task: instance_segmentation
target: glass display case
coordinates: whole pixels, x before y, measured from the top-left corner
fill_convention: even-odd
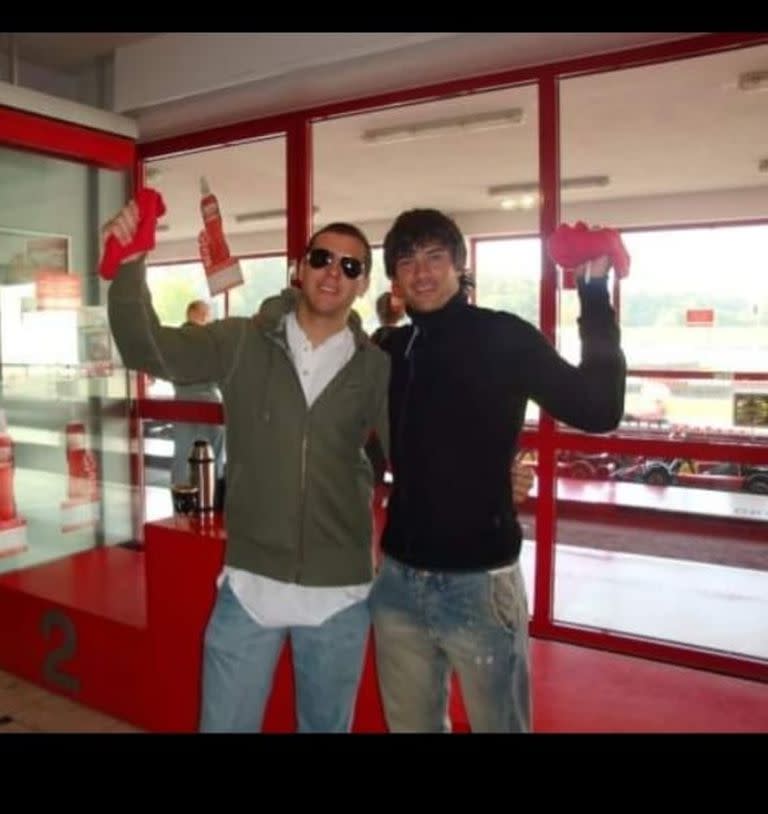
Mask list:
[[[129,146],[117,160],[108,135],[90,145],[86,139],[71,149],[54,140],[47,148],[19,149],[22,145],[4,146],[3,118],[0,131],[0,574],[54,560],[92,547],[127,542],[133,537],[129,415],[129,382],[110,337],[106,312],[106,289],[96,272],[100,248],[99,225],[126,201],[132,167],[132,145],[120,136],[113,137],[120,147]],[[7,111],[32,131],[38,117]]]

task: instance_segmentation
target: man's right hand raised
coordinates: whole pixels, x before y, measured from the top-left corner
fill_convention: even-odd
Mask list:
[[[113,218],[106,222],[102,228],[102,256],[105,251],[108,239],[113,236],[121,246],[127,246],[135,239],[139,224],[139,209],[135,199],[131,199]],[[122,258],[121,264],[142,260],[146,255],[146,251],[141,251]]]
[[[165,214],[166,208],[160,193],[148,186],[137,191],[135,197],[102,229],[105,238],[104,249],[98,272],[103,279],[112,280],[120,265],[141,259],[155,247],[157,220]]]

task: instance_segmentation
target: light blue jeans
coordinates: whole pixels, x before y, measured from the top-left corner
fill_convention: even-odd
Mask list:
[[[298,732],[348,732],[351,726],[359,681],[361,676],[370,620],[367,602],[359,602],[334,615],[319,626],[302,626],[287,628],[268,628],[257,624],[245,610],[225,580],[221,586],[206,630],[204,644],[200,732],[261,732],[264,710],[271,691],[274,670],[285,639],[290,633],[295,678]]]
[[[391,732],[449,732],[448,695],[452,670],[457,672],[472,732],[530,732],[531,718],[528,643],[528,618],[525,588],[519,565],[498,574],[484,572],[442,572],[417,570],[386,556],[369,598],[375,637],[377,669],[387,723]]]

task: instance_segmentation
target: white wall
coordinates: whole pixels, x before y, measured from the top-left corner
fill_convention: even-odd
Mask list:
[[[0,81],[0,105],[19,110],[135,139],[138,135],[138,129],[135,121],[129,117],[121,116],[97,107],[46,93],[23,86]],[[83,92],[102,94],[102,89],[94,76],[84,86]],[[99,98],[107,98],[109,94],[105,91],[105,95]]]
[[[301,69],[316,67],[409,45],[416,45],[451,35],[435,33],[411,33],[407,34],[373,33],[169,33],[118,48],[115,57],[115,109],[122,112],[154,106],[163,103],[279,76]]]
[[[62,98],[80,101],[79,95],[80,91],[78,77],[71,74],[56,71],[19,59],[17,63],[17,85],[28,88]],[[0,80],[10,82],[10,67],[7,56],[3,51],[0,55]]]
[[[95,239],[86,228],[86,208],[88,204],[87,169],[80,165],[36,155],[0,148],[0,222],[4,229],[38,232],[42,234],[67,236],[70,240],[72,272],[83,274],[87,241]]]
[[[107,110],[113,110],[113,95],[114,75],[112,65],[113,59],[109,57],[81,69],[73,71],[58,71],[23,60],[17,61],[17,87],[37,91],[60,99],[64,99]],[[10,68],[7,54],[0,50],[0,81],[10,82]]]

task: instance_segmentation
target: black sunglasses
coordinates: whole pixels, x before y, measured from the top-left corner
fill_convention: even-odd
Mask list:
[[[340,267],[345,276],[350,279],[355,279],[360,276],[363,270],[363,265],[362,261],[356,258],[347,256],[338,256],[328,249],[316,247],[309,250],[307,254],[307,258],[310,266],[315,269],[319,269],[332,265],[335,259],[338,257]]]

